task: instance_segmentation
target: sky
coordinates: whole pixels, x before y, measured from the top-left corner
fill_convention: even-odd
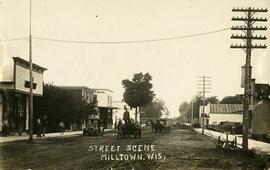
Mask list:
[[[124,90],[121,84],[122,79],[132,79],[134,73],[147,72],[153,76],[153,88],[157,98],[163,99],[170,112],[172,117],[179,115],[178,108],[182,102],[191,100],[197,93],[198,88],[197,84],[198,76],[211,76],[211,92],[206,96],[216,96],[220,99],[227,96],[244,93],[240,86],[241,68],[245,62],[245,52],[240,49],[230,49],[230,45],[243,42],[230,39],[231,34],[240,32],[228,30],[233,25],[240,25],[244,23],[231,21],[232,16],[240,16],[244,14],[231,12],[233,7],[261,7],[270,9],[270,0],[264,0],[235,0],[172,0],[168,1],[162,0],[116,0],[112,1],[100,0],[32,0],[32,26],[33,46],[33,62],[48,69],[44,74],[44,81],[57,85],[76,86],[87,86],[91,88],[107,88],[114,91],[113,100],[122,100]],[[5,77],[8,72],[4,72],[3,68],[12,63],[12,57],[20,57],[28,60],[28,46],[29,24],[29,0],[0,0],[0,79]],[[252,55],[252,76],[256,79],[256,83],[270,83],[270,47],[262,50],[253,50]],[[224,31],[193,37],[151,42],[137,43],[75,43],[59,42],[37,39],[37,37],[42,38],[75,41],[100,42],[123,41],[135,41],[173,37],[204,33],[225,29]],[[270,31],[254,32],[259,35],[265,35],[270,38]],[[266,14],[256,14],[256,16],[270,18],[270,11]],[[20,40],[4,41],[15,38],[26,38]],[[262,42],[270,46],[269,39]],[[261,23],[260,25],[269,25],[269,23]]]

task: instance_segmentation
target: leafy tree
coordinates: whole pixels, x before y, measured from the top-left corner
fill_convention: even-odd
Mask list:
[[[135,108],[135,122],[137,122],[137,117],[138,107],[141,107],[149,103],[151,103],[155,95],[153,91],[151,90],[153,86],[151,82],[150,81],[152,80],[152,76],[148,73],[144,74],[144,75],[141,73],[135,73],[132,80],[130,80],[126,79],[122,81],[122,84],[125,90],[124,94],[123,95],[124,100],[130,107]]]
[[[45,84],[43,90],[43,97],[34,97],[34,115],[35,119],[34,120],[39,116],[46,114],[48,118],[48,131],[56,131],[57,129],[57,125],[60,121],[64,121],[60,119],[63,118],[65,118],[64,114],[69,110],[60,104],[58,104],[63,102],[62,95],[61,91],[56,87],[51,85]]]
[[[190,117],[192,110],[191,112],[192,102],[188,102],[184,101],[186,102],[181,103],[179,107],[180,118],[185,121],[192,119]],[[195,99],[193,99],[193,118],[199,118],[200,106],[204,105],[203,104],[203,97],[201,96],[196,96]],[[219,102],[219,101],[216,96],[212,96],[205,99],[205,105],[210,104],[208,103],[215,104]]]
[[[191,107],[191,103],[189,103],[185,101],[184,102],[180,104],[179,109],[180,116],[181,120],[186,121],[188,120],[190,116],[188,115],[190,115]]]
[[[164,101],[161,99],[155,99],[155,100],[148,104],[142,107],[142,109],[145,113],[146,112],[147,117],[152,118],[159,118],[164,115],[168,116],[169,114],[169,112],[166,106]]]
[[[255,91],[254,98],[255,100],[259,101],[263,98],[269,98],[270,90],[270,85],[266,84],[255,84],[255,89],[254,93]]]
[[[227,96],[223,98],[220,102],[220,104],[242,104],[242,101],[241,96]]]
[[[217,96],[214,96],[206,98],[206,105],[210,103],[211,104],[218,104],[219,103],[219,99],[218,101]]]
[[[185,101],[186,102],[181,103],[179,107],[179,111],[180,113],[188,110],[189,108],[189,103]]]
[[[196,96],[196,97],[193,103],[193,117],[195,118],[199,118],[200,106],[203,105],[203,97],[199,96]]]

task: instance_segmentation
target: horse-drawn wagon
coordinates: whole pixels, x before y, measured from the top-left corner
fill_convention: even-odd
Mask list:
[[[140,125],[136,124],[131,122],[132,123],[121,124],[123,123],[119,122],[116,128],[116,134],[117,138],[127,138],[131,135],[134,135],[134,138],[140,138],[141,136],[141,129]]]
[[[159,133],[163,132],[162,131],[166,133],[170,133],[171,131],[171,126],[169,125],[168,124],[166,119],[162,119],[160,118],[158,119],[154,119],[150,120],[151,124],[152,132]]]

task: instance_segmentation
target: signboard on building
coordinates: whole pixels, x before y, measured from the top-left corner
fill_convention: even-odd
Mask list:
[[[14,86],[15,91],[21,92],[24,93],[29,93],[30,83],[29,62],[18,57],[14,57],[14,82],[15,82]],[[33,64],[33,94],[36,95],[43,95],[43,72],[47,69],[35,64]]]

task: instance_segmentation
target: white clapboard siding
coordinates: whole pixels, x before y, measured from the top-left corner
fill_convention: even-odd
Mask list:
[[[226,121],[233,122],[242,122],[243,120],[243,115],[238,113],[234,113],[236,114],[232,113],[231,114],[225,113],[215,113],[211,114],[210,112],[209,124],[212,124],[216,122],[218,123]]]
[[[29,81],[30,74],[28,69],[25,68],[20,66],[16,65],[16,71],[15,86],[15,90],[23,91],[25,92],[29,92],[30,89],[25,87],[25,81]],[[44,74],[33,71],[33,77],[34,79],[33,83],[36,83],[36,89],[33,89],[33,93],[35,94],[42,95],[43,93],[43,75]]]
[[[94,91],[96,91],[96,93],[98,102],[98,106],[101,107],[112,107],[112,97],[113,93],[109,90],[103,89],[99,89]]]

